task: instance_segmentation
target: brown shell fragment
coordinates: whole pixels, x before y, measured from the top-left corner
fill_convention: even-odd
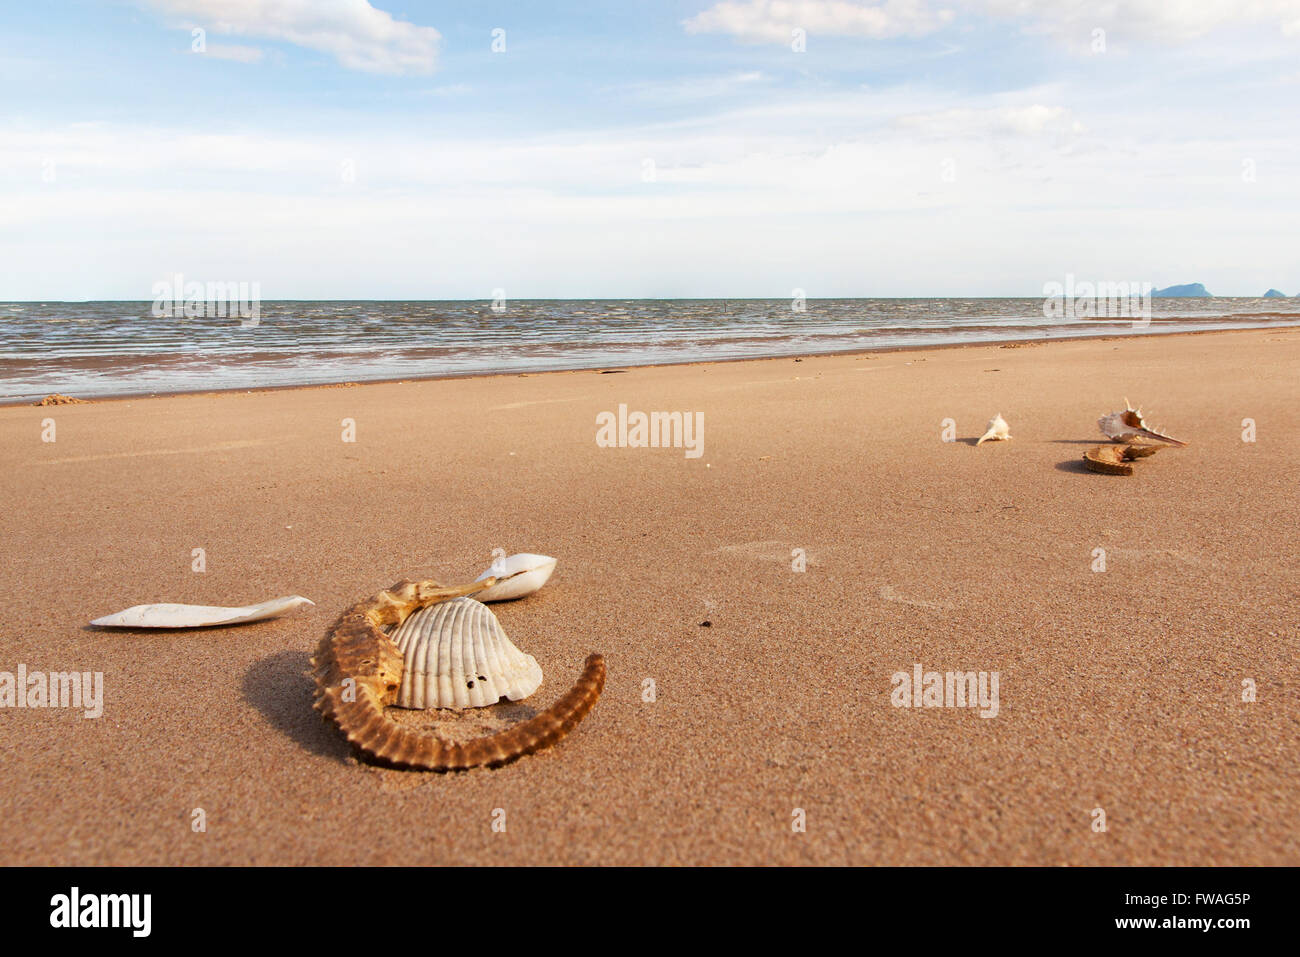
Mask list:
[[[396,723],[386,717],[383,709],[395,703],[404,667],[404,656],[381,628],[398,625],[419,608],[482,591],[496,583],[495,577],[467,585],[446,588],[433,581],[403,581],[346,610],[322,640],[311,662],[316,686],[314,708],[338,726],[350,743],[371,760],[394,767],[427,770],[455,770],[481,766],[499,766],[552,745],[569,733],[591,710],[603,689],[606,671],[602,655],[590,654],[574,687],[549,708],[526,721],[502,731],[461,744],[448,742],[433,734]]]
[[[1125,460],[1135,460],[1139,458],[1149,457],[1159,452],[1162,446],[1127,445],[1123,451],[1123,456]]]
[[[1128,445],[1122,447],[1114,445],[1093,447],[1083,455],[1086,468],[1102,474],[1123,475],[1133,475],[1132,461],[1153,455],[1160,450],[1161,446],[1150,446]]]

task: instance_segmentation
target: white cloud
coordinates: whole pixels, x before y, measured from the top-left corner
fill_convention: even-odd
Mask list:
[[[749,71],[722,75],[685,77],[671,80],[640,82],[609,88],[647,102],[675,102],[706,99],[730,95],[760,86],[767,80],[761,72]]]
[[[0,167],[22,175],[0,183],[0,220],[17,232],[37,226],[74,191],[96,191],[104,197],[151,194],[164,206],[183,195],[217,213],[221,193],[245,193],[244,215],[260,222],[287,201],[323,210],[342,204],[359,216],[405,208],[474,219],[513,218],[544,223],[546,215],[611,226],[666,218],[695,220],[715,229],[736,218],[879,212],[960,201],[981,206],[1037,188],[1057,202],[1070,196],[1041,185],[1047,176],[1111,190],[1113,167],[1128,165],[1139,148],[1149,169],[1214,169],[1230,180],[1240,167],[1240,147],[1230,140],[1216,147],[1213,162],[1180,145],[1159,156],[1160,147],[1098,116],[1103,128],[1094,136],[1085,133],[1073,110],[1042,100],[1052,91],[1035,88],[1001,102],[963,100],[949,108],[910,92],[827,96],[700,116],[689,120],[591,133],[458,138],[414,129],[297,132],[180,130],[95,124],[29,129],[17,124],[0,125]],[[1261,143],[1260,165],[1279,183],[1288,175]],[[941,163],[956,157],[963,172],[955,186],[941,180]],[[47,158],[57,164],[57,182],[42,186],[39,174]],[[647,158],[655,164],[654,182],[642,180]]]
[[[261,281],[265,297],[485,296],[501,285],[514,296],[784,294],[796,286],[827,295],[1031,294],[1062,274],[1180,280],[1194,264],[1218,263],[1194,275],[1216,291],[1283,284],[1295,268],[1285,211],[1300,205],[1300,150],[1294,130],[1260,127],[1273,108],[1267,100],[1223,114],[1207,132],[1198,107],[1186,136],[1176,124],[1153,134],[1169,105],[1143,102],[1116,112],[1111,91],[1044,85],[998,94],[940,94],[913,87],[747,99],[739,110],[694,112],[687,118],[561,133],[501,128],[492,136],[378,119],[343,127],[328,121],[294,127],[125,126],[107,122],[33,125],[16,118],[0,119],[0,298],[147,297],[151,282],[171,272]],[[1241,180],[1242,158],[1249,156],[1260,170],[1257,182]],[[642,179],[647,157],[656,165],[652,182]],[[1075,136],[1077,117],[1096,129]]]
[[[682,22],[688,33],[724,33],[749,42],[790,42],[793,28],[802,28],[810,35],[877,38],[927,35],[959,20],[967,23],[981,16],[1020,22],[1026,32],[1084,36],[1098,26],[1131,38],[1184,41],[1234,27],[1267,26],[1290,36],[1300,35],[1300,0],[1103,0],[874,0],[723,0]]]
[[[725,33],[750,42],[791,42],[793,29],[803,29],[811,36],[850,36],[880,39],[906,35],[920,35],[933,32],[951,19],[952,13],[945,9],[937,9],[925,0],[890,0],[869,4],[839,0],[723,0],[682,23],[688,33]]]
[[[1063,3],[1058,0],[962,0],[964,6],[972,12],[1027,21],[1029,28],[1037,32],[1055,33],[1079,31],[1100,27],[1132,37],[1182,41],[1204,36],[1217,30],[1260,25],[1278,28],[1289,34],[1300,22],[1300,0],[1128,0],[1120,4],[1112,0],[1084,0],[1074,3]]]
[[[440,97],[458,97],[467,95],[472,92],[472,86],[462,83],[457,83],[438,86],[420,91],[421,95]]]
[[[243,45],[229,44],[207,44],[204,54],[214,58],[246,63],[260,62],[264,57],[264,51],[260,48]]]
[[[148,5],[187,25],[219,33],[279,41],[332,55],[343,67],[370,72],[393,74],[430,74],[434,69],[440,36],[438,30],[398,20],[364,0],[144,0]]]
[[[1082,133],[1084,127],[1063,107],[1035,104],[1021,107],[1001,107],[981,109],[953,109],[934,112],[908,114],[897,119],[896,125],[927,135],[939,137],[979,135],[988,133],[1010,135],[1030,136],[1048,133]]]

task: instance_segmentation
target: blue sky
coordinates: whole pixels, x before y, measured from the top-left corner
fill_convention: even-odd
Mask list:
[[[260,282],[263,298],[489,298],[499,288],[510,297],[790,296],[1041,295],[1044,283],[1065,279],[1202,283],[1223,296],[1300,291],[1300,123],[1300,0],[1142,0],[1066,3],[1031,0],[696,0],[689,2],[426,3],[413,0],[143,0],[95,3],[53,1],[0,8],[0,299],[149,298],[153,283],[180,271],[191,280]],[[493,52],[493,30],[504,30],[504,51]]]

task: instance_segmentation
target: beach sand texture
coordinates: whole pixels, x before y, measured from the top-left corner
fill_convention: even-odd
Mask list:
[[[62,709],[0,709],[6,862],[29,864],[702,864],[1300,864],[1300,545],[1300,330],[947,349],[666,367],[107,401],[62,408],[0,408],[3,473],[0,670],[103,671],[103,717]],[[406,576],[464,583],[487,567],[494,547],[556,555],[560,566],[542,592],[494,609],[512,640],[541,663],[546,680],[530,699],[436,722],[461,732],[505,726],[549,705],[572,684],[588,651],[604,652],[610,677],[595,711],[559,746],[501,769],[447,775],[391,771],[358,763],[339,734],[312,712],[307,657],[342,608]],[[297,616],[232,628],[171,633],[97,631],[87,621],[144,601],[239,605],[297,593],[318,603]],[[1095,420],[1127,397],[1191,447],[1161,451],[1126,478],[1084,472],[1080,455],[1100,440]],[[633,410],[703,412],[703,456],[672,449],[598,448],[595,417],[623,403]],[[999,672],[1000,712],[891,706],[891,674],[923,668]],[[1010,421],[1012,441],[973,446],[995,411]],[[955,419],[958,442],[940,441],[943,419]],[[1256,421],[1257,442],[1242,442],[1242,419]],[[205,549],[206,573],[191,571],[193,548]],[[355,419],[356,443],[342,442],[342,419]],[[1242,679],[1254,679],[1258,701],[1242,702]],[[56,442],[40,441],[45,418],[56,420]],[[792,549],[805,550],[807,571],[792,571]],[[806,833],[792,832],[794,808],[806,812]],[[1107,832],[1093,832],[1094,808],[1105,809]],[[206,832],[192,830],[194,808],[204,809]]]

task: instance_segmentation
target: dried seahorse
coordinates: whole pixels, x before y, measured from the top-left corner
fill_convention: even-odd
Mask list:
[[[403,654],[380,628],[398,625],[415,611],[428,605],[478,592],[497,583],[494,577],[467,585],[446,588],[433,581],[403,581],[346,610],[322,639],[312,663],[316,689],[314,707],[337,725],[354,747],[373,760],[393,767],[428,770],[454,770],[482,766],[498,766],[551,746],[572,730],[591,711],[603,688],[606,672],[603,656],[594,653],[587,658],[583,672],[572,689],[548,709],[511,728],[461,744],[449,743],[430,733],[399,725],[384,716],[384,708],[396,700],[404,665]]]
[[[1084,453],[1085,466],[1092,471],[1104,474],[1125,475],[1133,475],[1133,466],[1129,463],[1136,459],[1153,455],[1159,450],[1161,446],[1145,446],[1129,445],[1122,447],[1111,445],[1109,446],[1097,446]]]

